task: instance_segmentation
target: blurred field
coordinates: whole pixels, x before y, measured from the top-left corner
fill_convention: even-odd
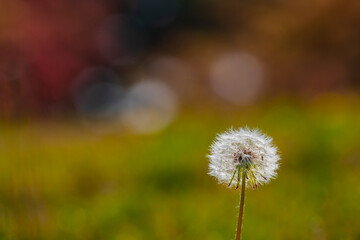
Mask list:
[[[255,108],[238,109],[235,114],[230,114],[219,106],[217,110],[193,109],[184,110],[173,124],[161,133],[145,136],[135,136],[117,130],[109,134],[99,134],[90,131],[85,127],[71,121],[45,122],[2,123],[0,142],[1,159],[0,172],[0,239],[194,239],[234,239],[239,193],[217,184],[215,180],[207,175],[207,159],[208,147],[217,132],[222,131],[232,125],[236,127],[246,125],[260,128],[273,137],[281,152],[282,160],[278,178],[269,184],[257,190],[248,192],[245,210],[244,239],[360,239],[360,185],[359,181],[360,157],[360,99],[335,95],[323,95],[309,103],[300,103],[282,99],[273,101]]]

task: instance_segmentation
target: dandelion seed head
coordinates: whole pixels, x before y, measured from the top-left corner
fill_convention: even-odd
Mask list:
[[[221,183],[226,183],[230,187],[238,187],[241,182],[240,174],[246,174],[246,186],[255,188],[259,185],[267,183],[271,179],[276,178],[276,171],[278,168],[279,157],[277,148],[272,143],[272,138],[269,137],[263,134],[257,129],[241,128],[237,130],[231,129],[217,136],[210,148],[210,153],[208,156],[210,161],[209,168],[209,175],[214,176]]]

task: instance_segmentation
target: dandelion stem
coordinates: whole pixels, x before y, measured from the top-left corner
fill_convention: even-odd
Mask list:
[[[246,181],[245,176],[247,175],[245,171],[244,170],[242,174],[241,187],[241,192],[240,203],[240,207],[238,219],[237,229],[236,240],[240,240],[241,238],[241,234],[243,218],[244,207],[245,197],[245,189]]]

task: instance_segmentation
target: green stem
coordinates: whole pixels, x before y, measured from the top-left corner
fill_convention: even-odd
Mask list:
[[[244,206],[245,199],[245,195],[246,173],[247,172],[243,171],[242,176],[241,194],[240,203],[240,207],[238,219],[237,229],[236,240],[240,240],[241,238],[241,234],[243,218]]]

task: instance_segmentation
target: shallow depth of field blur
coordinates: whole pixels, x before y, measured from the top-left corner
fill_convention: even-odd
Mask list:
[[[277,0],[85,0],[74,1],[54,0],[23,1],[19,0],[0,0],[0,239],[8,240],[27,239],[113,239],[117,240],[164,239],[191,239],[218,240],[235,238],[239,192],[217,184],[216,180],[207,175],[209,146],[217,134],[231,127],[256,127],[273,137],[282,157],[278,178],[256,190],[248,190],[245,209],[243,239],[360,239],[360,3],[356,0],[295,0],[291,1]]]

